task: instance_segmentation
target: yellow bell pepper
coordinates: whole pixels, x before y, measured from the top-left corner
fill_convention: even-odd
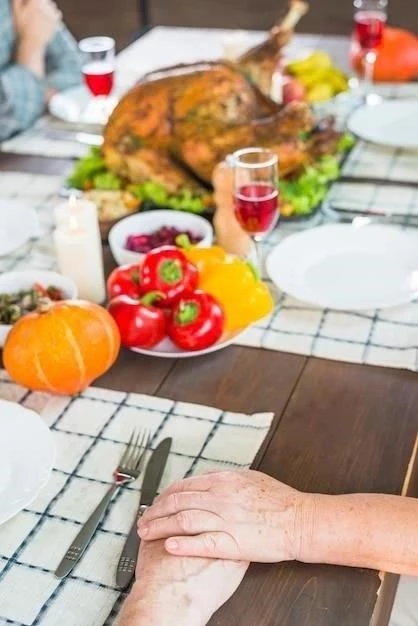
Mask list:
[[[181,250],[192,264],[196,266],[199,272],[199,285],[213,267],[224,262],[226,258],[226,253],[224,249],[219,246],[212,246],[207,248],[194,246]]]
[[[258,279],[254,271],[248,263],[237,258],[227,258],[223,263],[219,263],[212,267],[201,279],[200,288],[214,296],[223,307],[225,315],[225,330],[230,331],[237,331],[266,316],[273,310],[274,302],[268,287]]]

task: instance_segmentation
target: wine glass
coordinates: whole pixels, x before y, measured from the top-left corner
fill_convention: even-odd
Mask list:
[[[79,42],[79,46],[82,56],[82,71],[85,83],[95,100],[99,105],[100,112],[104,122],[110,113],[109,106],[110,104],[109,97],[112,92],[114,84],[115,54],[115,39],[105,36],[91,37],[83,39]]]
[[[254,147],[237,151],[233,154],[232,163],[234,170],[234,201],[235,215],[240,225],[250,236],[254,243],[257,268],[261,276],[262,266],[261,252],[259,245],[263,239],[275,226],[279,218],[278,205],[278,160],[277,155],[268,149]]]
[[[382,44],[385,25],[387,18],[387,8],[388,0],[354,0],[354,14],[355,28],[354,35],[364,55],[364,87],[366,95],[366,102],[371,92],[374,78],[375,66],[377,59],[379,49]]]

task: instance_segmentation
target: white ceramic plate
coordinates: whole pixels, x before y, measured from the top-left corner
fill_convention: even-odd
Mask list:
[[[407,303],[418,296],[418,233],[403,231],[395,227],[382,225],[355,226],[338,224],[322,226],[290,236],[273,249],[267,260],[267,272],[273,282],[283,291],[300,300],[320,307],[341,310],[365,310],[395,306]]]
[[[164,358],[188,358],[201,356],[215,352],[224,348],[232,344],[241,336],[245,333],[247,329],[226,334],[221,340],[208,348],[203,350],[193,351],[185,351],[175,345],[169,338],[165,338],[162,342],[153,348],[148,349],[140,348],[132,348],[132,351],[142,354],[152,356]]]
[[[31,207],[25,205],[19,201],[2,199],[0,202],[0,256],[8,255],[16,250],[26,243],[29,239],[39,236],[40,232],[38,217],[35,210]]]
[[[356,110],[350,117],[348,121],[348,127],[350,131],[362,139],[388,147],[404,149],[418,149],[418,126],[417,121],[418,99],[406,99],[402,100],[388,100],[373,106],[364,105]]]
[[[56,118],[69,124],[83,124],[97,126],[103,125],[106,121],[117,102],[117,98],[111,97],[107,98],[106,101],[102,98],[93,98],[84,86],[78,86],[55,94],[49,101],[48,108],[51,115]]]
[[[49,479],[55,458],[55,448],[51,432],[38,414],[15,403],[0,400],[0,524],[11,518],[32,502]]]

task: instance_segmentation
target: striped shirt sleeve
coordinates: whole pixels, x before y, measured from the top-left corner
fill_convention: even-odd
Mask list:
[[[29,70],[23,66],[18,64],[12,64],[4,68],[0,73],[0,141],[8,138],[13,134],[22,130],[30,126],[43,112],[45,105],[45,99],[46,85],[44,81],[38,78]]]
[[[74,86],[81,84],[81,60],[76,41],[65,27],[61,27],[58,31],[48,47],[46,61],[47,78],[46,79],[47,85],[57,91],[61,91]]]

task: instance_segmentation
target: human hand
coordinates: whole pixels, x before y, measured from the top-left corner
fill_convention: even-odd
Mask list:
[[[135,623],[159,625],[184,626],[202,626],[207,623],[214,612],[232,595],[239,585],[248,567],[248,563],[210,559],[172,556],[165,550],[163,541],[148,541],[141,543],[136,571],[136,581],[122,613],[120,625]]]
[[[59,27],[62,18],[62,14],[52,0],[13,0],[13,16],[18,42],[19,43],[23,41],[31,44],[35,51],[41,48],[45,48]]]
[[[175,483],[159,496],[152,507],[147,510],[139,522],[138,528],[140,536],[146,540],[166,538],[165,547],[171,554],[264,562],[275,562],[294,559],[300,548],[296,528],[299,521],[303,494],[260,472],[249,470],[241,472],[230,471],[197,476]]]
[[[216,166],[213,174],[212,181],[214,189],[214,197],[216,209],[213,222],[215,227],[217,241],[228,253],[243,257],[247,257],[250,253],[251,247],[251,240],[248,234],[242,229],[235,216],[234,209],[234,181],[233,168],[224,161]]]

